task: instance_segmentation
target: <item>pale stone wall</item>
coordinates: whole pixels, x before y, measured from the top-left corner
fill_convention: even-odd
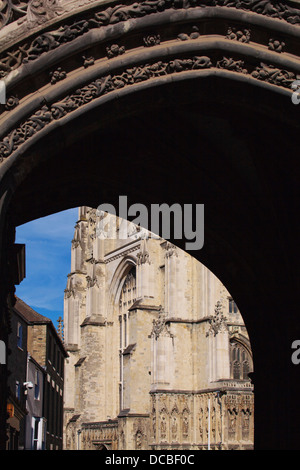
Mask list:
[[[42,365],[46,365],[46,357],[47,329],[46,325],[42,324],[32,324],[28,329],[28,351],[31,355],[38,363]]]
[[[143,239],[135,226],[128,224],[131,236],[124,239],[117,238],[125,229],[119,218],[104,229],[112,229],[109,238],[103,238],[103,232],[98,231],[101,218],[95,210],[85,207],[79,209],[79,220],[76,226],[71,252],[71,268],[65,292],[64,337],[69,356],[66,363],[65,384],[65,448],[99,448],[103,445],[112,449],[206,448],[210,446],[226,448],[247,448],[253,444],[253,395],[250,381],[232,381],[230,361],[230,340],[236,338],[250,348],[248,335],[239,312],[229,314],[229,294],[220,281],[199,262],[165,240],[154,238]],[[227,393],[219,398],[218,393],[221,389]]]

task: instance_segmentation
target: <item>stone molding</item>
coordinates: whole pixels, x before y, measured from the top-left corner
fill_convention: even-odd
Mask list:
[[[58,24],[56,29],[49,29],[33,34],[33,28],[29,30],[30,34],[20,41],[16,38],[9,42],[7,34],[0,42],[0,49],[2,53],[0,59],[0,74],[2,78],[18,68],[23,64],[27,64],[37,59],[46,53],[75,42],[79,37],[85,45],[94,41],[102,40],[111,33],[111,39],[130,33],[140,25],[144,27],[156,27],[165,22],[190,21],[219,18],[247,23],[254,27],[256,22],[261,24],[261,18],[279,19],[286,20],[281,23],[272,23],[265,25],[272,29],[272,27],[281,31],[286,22],[290,27],[284,32],[298,35],[298,29],[293,26],[300,24],[300,9],[290,9],[282,4],[263,8],[259,8],[259,4],[266,3],[259,0],[246,1],[210,0],[205,2],[200,0],[191,1],[181,0],[172,0],[166,1],[154,0],[150,2],[146,1],[129,5],[117,5],[103,9],[108,3],[101,2],[98,9],[82,11],[80,20],[70,18],[63,24]],[[161,35],[152,33],[142,37],[140,42],[146,47],[152,47],[161,43]],[[105,54],[113,48],[119,52],[113,56],[125,51],[124,45],[110,44],[105,49]],[[93,58],[83,56],[83,65],[87,67],[93,64]],[[224,36],[241,40],[241,34],[230,34],[227,30]],[[179,40],[183,35],[190,40],[193,36],[183,31],[178,36]],[[84,42],[83,38],[89,34],[89,40]],[[267,41],[278,41],[271,37]],[[176,9],[176,18],[172,13]],[[248,12],[254,12],[255,16],[249,14]],[[248,28],[246,35],[251,33]],[[231,32],[234,28],[230,26]]]
[[[103,96],[121,89],[159,78],[183,73],[200,71],[212,69],[219,70],[224,70],[273,85],[291,90],[292,83],[299,77],[298,73],[282,69],[271,64],[259,62],[253,71],[249,70],[243,60],[236,60],[231,57],[224,57],[220,60],[213,61],[208,55],[198,55],[187,58],[183,56],[167,60],[160,60],[155,62],[138,65],[126,69],[120,73],[111,71],[111,73],[102,76],[75,91],[64,98],[51,104],[44,104],[26,119],[18,125],[3,138],[0,143],[0,161],[2,162],[29,140],[51,124],[59,121],[75,111]]]
[[[104,1],[78,0],[41,0],[37,3],[33,0],[20,4],[15,0],[3,0],[2,9],[0,19],[0,29],[4,29],[9,24],[14,23],[14,27],[23,30],[30,27],[36,29],[40,24],[47,25],[60,16],[64,18],[76,11],[84,9],[91,9],[99,6],[103,10],[102,15],[103,20],[115,22],[128,19],[130,17],[139,17],[147,14],[170,9],[188,9],[197,6],[207,7],[216,6],[239,9],[243,11],[249,11],[274,18],[286,21],[292,24],[300,24],[299,2],[296,0],[290,0],[276,4],[275,2],[262,0],[165,0],[156,0],[140,2],[133,2],[129,5],[119,4],[106,8],[108,2]]]

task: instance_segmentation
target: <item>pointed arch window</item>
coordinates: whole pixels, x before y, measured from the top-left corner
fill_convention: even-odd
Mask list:
[[[231,298],[229,298],[228,301],[228,310],[230,314],[237,314],[239,311],[237,305],[233,299]]]
[[[129,308],[132,306],[136,299],[136,269],[134,265],[127,274],[123,283],[120,296],[119,305],[119,330],[120,334],[119,345],[120,374],[119,390],[120,406],[120,410],[124,409],[124,393],[125,389],[124,366],[124,353],[126,349],[129,345]]]
[[[252,369],[252,359],[249,352],[244,345],[237,341],[232,341],[230,347],[230,358],[231,374],[231,378],[237,380],[249,380],[248,374]]]

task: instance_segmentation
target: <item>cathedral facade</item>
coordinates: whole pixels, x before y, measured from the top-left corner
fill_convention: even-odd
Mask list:
[[[253,449],[254,423],[254,399],[253,386],[248,376],[253,367],[250,341],[238,307],[222,283],[204,266],[192,257],[167,241],[157,237],[133,224],[87,207],[80,207],[71,250],[71,268],[65,291],[64,318],[64,340],[68,355],[65,366],[64,449],[156,450]]]

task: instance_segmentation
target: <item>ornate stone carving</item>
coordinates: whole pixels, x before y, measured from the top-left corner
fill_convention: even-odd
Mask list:
[[[27,21],[30,23],[35,22],[33,23],[41,24],[63,13],[64,10],[61,4],[60,0],[32,0],[28,2],[27,15]]]
[[[244,410],[243,408],[241,415],[242,419],[242,438],[246,440],[249,439],[250,429],[250,417],[251,413],[249,409]]]
[[[80,228],[79,224],[77,223],[75,226],[74,236],[71,243],[72,243],[72,248],[76,248],[81,245]]]
[[[156,438],[156,410],[154,405],[152,408],[152,421],[151,419],[152,432],[153,440],[157,439]]]
[[[161,44],[160,43],[160,35],[158,34],[151,34],[153,35],[148,35],[143,38],[143,42],[146,47],[150,47]]]
[[[136,2],[131,5],[116,5],[94,13],[88,13],[86,19],[71,21],[55,30],[43,33],[19,46],[13,48],[3,56],[0,65],[1,77],[5,75],[26,61],[35,59],[45,52],[52,50],[75,39],[92,29],[146,16],[146,15],[174,9],[187,9],[195,7],[201,7],[220,6],[248,11],[274,18],[280,19],[292,24],[300,24],[300,10],[285,3],[277,3],[265,0],[209,0],[155,0],[147,1]],[[56,0],[33,0],[29,3],[27,17],[32,21],[42,22],[61,13],[61,4]],[[3,0],[0,21],[0,27],[16,19],[16,15],[25,15],[27,3],[19,3],[15,0]]]
[[[5,110],[9,111],[15,108],[19,103],[19,99],[15,96],[10,96],[7,100],[5,105],[4,106]]]
[[[87,283],[87,287],[90,288],[95,286],[95,284],[98,288],[99,287],[98,280],[97,282],[97,278],[96,276],[90,277],[92,276],[86,276]]]
[[[162,412],[160,418],[160,439],[163,440],[167,440],[167,417],[165,412]]]
[[[291,87],[293,81],[299,77],[292,72],[287,71],[276,67],[272,65],[268,65],[262,62],[251,74],[256,79],[265,81],[272,84],[279,86],[287,87]]]
[[[249,29],[239,30],[238,29],[233,27],[229,27],[227,33],[226,38],[231,40],[235,40],[244,43],[249,43],[250,39],[250,31]]]
[[[178,442],[179,437],[178,432],[179,434],[179,412],[177,406],[175,405],[171,413],[171,421],[170,425],[171,431],[171,440],[176,442],[177,440]]]
[[[213,65],[210,58],[206,56],[196,56],[187,59],[177,58],[168,62],[160,61],[150,64],[146,64],[129,68],[119,75],[108,75],[97,79],[91,83],[77,90],[65,98],[58,102],[53,103],[51,107],[45,104],[31,116],[0,141],[0,161],[8,157],[24,143],[50,123],[63,117],[79,108],[85,104],[97,98],[115,90],[154,78],[187,71],[211,68]],[[261,63],[251,74],[252,77],[261,80],[280,86],[290,88],[292,83],[297,77],[294,73]],[[235,72],[248,74],[243,61],[223,57],[223,60],[217,62],[216,67],[226,69]]]
[[[170,331],[170,326],[166,323],[167,319],[166,314],[163,310],[161,306],[160,307],[159,312],[157,320],[153,320],[153,326],[151,334],[156,340],[161,336],[168,336],[172,338],[173,336]]]
[[[60,81],[65,79],[67,75],[66,72],[61,69],[61,66],[54,71],[50,73],[51,80],[51,84],[53,84],[53,85]]]
[[[143,447],[143,435],[142,431],[138,430],[136,433],[135,438],[135,442],[136,444],[135,443],[136,450],[141,450]]]
[[[279,53],[282,52],[285,45],[285,42],[271,38],[269,41],[268,48],[268,49]]]
[[[145,245],[143,245],[142,244],[141,249],[137,254],[137,265],[145,264],[146,263],[150,264],[149,252],[147,250]]]
[[[28,2],[17,0],[2,0],[0,4],[0,29],[9,23],[16,20],[21,17],[25,16],[27,10]]]
[[[0,143],[0,158],[6,158],[23,143],[45,127],[49,123],[61,118],[85,104],[96,98],[116,89],[122,88],[128,85],[141,82],[149,79],[177,72],[188,70],[205,68],[211,66],[210,58],[204,57],[195,57],[191,59],[175,59],[169,62],[164,62],[160,61],[153,64],[147,64],[128,69],[120,75],[102,77],[88,85],[76,91],[61,101],[53,104],[50,109],[46,104],[6,137]]]
[[[173,256],[178,257],[177,248],[176,246],[168,242],[167,242],[165,247],[166,249],[165,257],[168,258],[172,257]]]
[[[33,23],[37,24],[41,24],[63,13],[64,9],[61,4],[60,0],[31,0],[27,1],[17,0],[2,0],[0,4],[0,29],[8,24],[18,20],[18,22],[23,22],[27,20],[29,24]]]
[[[221,68],[245,74],[247,73],[247,69],[244,66],[244,61],[242,60],[235,60],[231,58],[222,57],[224,58],[216,63],[217,68]]]
[[[94,65],[95,61],[94,57],[88,57],[82,56],[83,62],[83,64],[84,68],[88,68],[90,66]]]
[[[125,53],[125,48],[124,46],[120,46],[116,44],[112,44],[112,45],[106,48],[107,53],[107,57],[110,59],[111,58],[116,57]]]
[[[28,140],[31,136],[35,134],[42,129],[54,119],[47,105],[43,105],[41,109],[35,112],[28,120],[21,124],[18,128],[13,130],[7,137],[3,139],[2,143],[0,145],[0,154],[2,158],[9,155],[20,145],[24,142]]]
[[[198,427],[200,439],[201,444],[203,442],[203,438],[204,420],[204,412],[203,407],[201,407],[199,412],[198,421]]]
[[[214,315],[209,321],[210,326],[209,330],[206,334],[206,336],[210,336],[208,335],[212,334],[215,336],[220,332],[229,330],[228,329],[226,319],[222,311],[222,304],[219,300],[216,304],[215,308]]]
[[[72,295],[74,299],[75,297],[76,292],[74,287],[73,285],[73,281],[71,277],[68,282],[67,288],[64,291],[66,298],[70,298]]]
[[[231,439],[235,439],[236,437],[236,431],[237,421],[238,411],[235,409],[237,408],[229,408],[228,411],[228,438]]]
[[[190,413],[189,409],[185,408],[182,413],[182,436],[183,440],[187,440],[189,439],[190,425]]]
[[[191,39],[191,40],[196,39],[198,39],[200,36],[199,30],[197,26],[193,26],[192,28],[192,32],[190,34],[184,33],[180,33],[177,38],[178,39],[182,41],[185,41]]]

